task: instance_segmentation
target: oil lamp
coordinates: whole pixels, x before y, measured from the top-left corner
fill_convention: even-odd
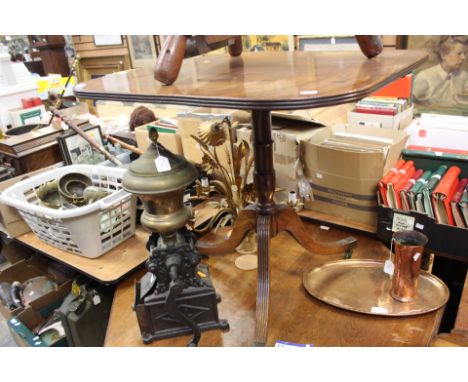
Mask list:
[[[151,128],[148,135],[152,142],[142,156],[131,164],[123,177],[123,189],[135,194],[142,200],[144,211],[141,217],[141,224],[148,228],[152,233],[146,245],[150,255],[146,263],[147,272],[136,285],[135,301],[134,305],[143,341],[148,344],[154,340],[191,333],[194,335],[188,346],[197,346],[202,330],[218,328],[228,329],[227,321],[218,319],[217,303],[221,300],[213,288],[206,265],[200,264],[201,257],[195,246],[196,236],[185,227],[191,216],[191,211],[183,202],[184,193],[188,185],[194,182],[197,177],[197,172],[194,166],[183,157],[172,153],[157,143],[158,134],[156,129]]]

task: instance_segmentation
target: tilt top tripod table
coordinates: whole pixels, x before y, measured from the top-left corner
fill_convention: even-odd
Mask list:
[[[271,234],[277,234],[277,229],[288,229],[281,223],[290,212],[282,206],[275,206],[273,199],[275,184],[271,130],[271,110],[293,110],[329,106],[356,101],[410,72],[425,61],[427,57],[426,52],[403,50],[385,50],[378,56],[368,60],[360,51],[346,52],[280,52],[246,53],[238,57],[226,55],[201,56],[183,61],[177,80],[169,87],[154,80],[152,67],[115,73],[79,84],[74,89],[76,97],[98,100],[170,104],[252,110],[255,162],[255,184],[259,198],[255,213],[258,238],[258,267],[256,321],[254,344],[259,345],[265,344],[267,335],[269,304],[270,271],[269,264],[269,246]],[[340,251],[340,247],[328,247],[315,242],[316,253],[327,253]],[[344,242],[341,249],[346,248],[351,242]]]

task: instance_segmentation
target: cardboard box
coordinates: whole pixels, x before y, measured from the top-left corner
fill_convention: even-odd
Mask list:
[[[81,102],[77,104],[77,105],[63,109],[60,110],[63,116],[68,117],[66,118],[74,119],[81,115],[90,113],[89,112],[89,108],[87,103],[85,102]]]
[[[6,282],[11,283],[15,281],[22,283],[34,277],[41,276],[48,276],[59,284],[58,289],[47,294],[33,301],[29,306],[40,314],[46,316],[59,306],[66,295],[70,292],[71,288],[72,280],[68,280],[62,275],[58,277],[56,273],[52,274],[49,268],[49,263],[39,256],[35,256],[28,260],[22,260],[0,272],[0,282]],[[20,307],[11,311],[7,307],[0,303],[0,314],[7,320],[20,314],[25,309]]]
[[[40,123],[42,115],[46,112],[45,107],[42,105],[26,109],[18,108],[14,109],[10,109],[10,116],[13,123],[13,127],[23,126],[29,124]]]
[[[325,127],[321,127],[313,122],[308,122],[292,119],[284,119],[280,120],[275,118],[272,122],[273,154],[274,165],[276,178],[276,187],[285,191],[275,193],[275,202],[287,202],[288,192],[293,190],[297,192],[297,184],[295,167],[295,163],[300,153],[298,149],[299,143],[303,140],[307,140],[311,138],[322,131]],[[237,130],[237,139],[249,142],[253,151],[252,140],[252,130],[244,127]]]
[[[305,130],[302,128],[287,127],[279,130],[273,130],[272,135],[274,142],[273,148],[274,158],[274,165],[276,177],[276,187],[281,188],[288,192],[291,191],[297,191],[297,183],[295,167],[295,163],[300,153],[298,149],[298,146],[301,141],[313,138],[315,135],[320,133],[324,128],[313,128]]]
[[[422,114],[420,118],[415,119],[406,129],[410,136],[408,144],[416,146],[431,147],[441,149],[468,151],[468,117],[437,114]]]
[[[377,201],[376,194],[378,181],[397,161],[408,138],[406,132],[372,128],[356,127],[350,127],[343,125],[338,125],[323,129],[307,141],[301,141],[301,149],[305,175],[311,184],[315,200],[306,202],[304,208],[340,217],[346,221],[363,223],[375,227],[377,223]],[[332,136],[334,132],[344,132],[394,140],[386,153],[376,152],[356,152],[320,146],[325,139]]]
[[[19,236],[32,230],[23,219],[16,209],[0,202],[0,230],[12,238]],[[17,177],[9,179],[0,183],[0,193],[6,189],[20,181],[48,170],[63,166],[63,162],[57,164],[31,172],[27,174],[23,174]]]
[[[158,141],[160,143],[169,150],[175,154],[184,155],[183,150],[181,137],[177,132],[177,130],[166,129],[162,127],[157,127],[158,132],[159,136]],[[135,128],[135,134],[138,148],[145,151],[150,143],[148,136],[148,126],[154,125],[151,123],[145,125],[139,126]]]
[[[385,129],[396,130],[403,130],[412,123],[413,117],[413,113],[414,107],[412,106],[402,112],[397,114],[393,116],[376,114],[358,113],[351,110],[348,114],[348,123],[351,127],[355,126],[359,127],[360,126],[373,127]]]
[[[16,316],[11,318],[7,321],[10,332],[17,345],[21,347],[51,347],[68,346],[66,335],[61,335],[56,331],[48,331],[40,336],[37,336],[33,331],[45,322],[46,318],[33,309],[28,307]]]
[[[7,259],[10,264],[14,264],[22,260],[30,258],[34,253],[33,249],[24,245],[19,242],[9,238],[3,237],[5,236],[1,235],[1,251],[3,256]]]
[[[187,112],[191,110],[191,107],[186,106],[172,105],[135,103],[131,103],[115,101],[96,101],[96,107],[97,113],[100,118],[114,118],[123,115],[129,118],[132,112],[139,106],[144,106],[152,110],[157,118],[161,118],[162,117],[175,119],[179,113]]]

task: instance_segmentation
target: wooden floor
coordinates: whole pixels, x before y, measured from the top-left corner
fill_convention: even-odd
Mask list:
[[[332,307],[315,299],[306,292],[302,284],[303,273],[325,262],[342,258],[342,253],[330,256],[322,256],[306,252],[286,233],[282,233],[273,239],[271,251],[271,291],[269,331],[267,345],[272,347],[277,340],[321,346],[429,346],[438,328],[443,310],[417,316],[407,317],[384,317],[354,313]],[[203,333],[199,346],[252,346],[255,318],[256,284],[256,271],[242,271],[235,267],[234,262],[238,255],[232,254],[218,257],[211,257],[204,261],[209,267],[215,288],[222,298],[219,308],[220,317],[229,320],[231,330],[224,332],[213,330]],[[105,346],[143,346],[135,314],[131,309],[133,302],[135,281],[141,277],[144,272],[139,272],[123,282],[117,287],[108,328]],[[353,258],[385,259],[388,255],[388,249],[380,242],[365,236],[354,235],[358,238],[358,245],[353,254]],[[327,231],[312,224],[307,224],[310,234],[323,240],[332,240],[345,237],[349,234],[333,228]],[[185,336],[152,342],[151,346],[185,346],[191,337]]]

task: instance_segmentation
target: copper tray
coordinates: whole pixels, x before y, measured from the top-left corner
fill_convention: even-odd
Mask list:
[[[384,261],[374,260],[363,260],[354,259],[329,262],[306,273],[303,278],[303,282],[306,289],[311,295],[320,300],[333,306],[351,311],[375,315],[392,316],[406,316],[426,313],[438,309],[447,303],[449,296],[449,291],[446,285],[438,278],[431,274],[424,271],[420,272],[417,297],[415,301],[408,303],[399,302],[390,297],[391,277],[383,272]]]

